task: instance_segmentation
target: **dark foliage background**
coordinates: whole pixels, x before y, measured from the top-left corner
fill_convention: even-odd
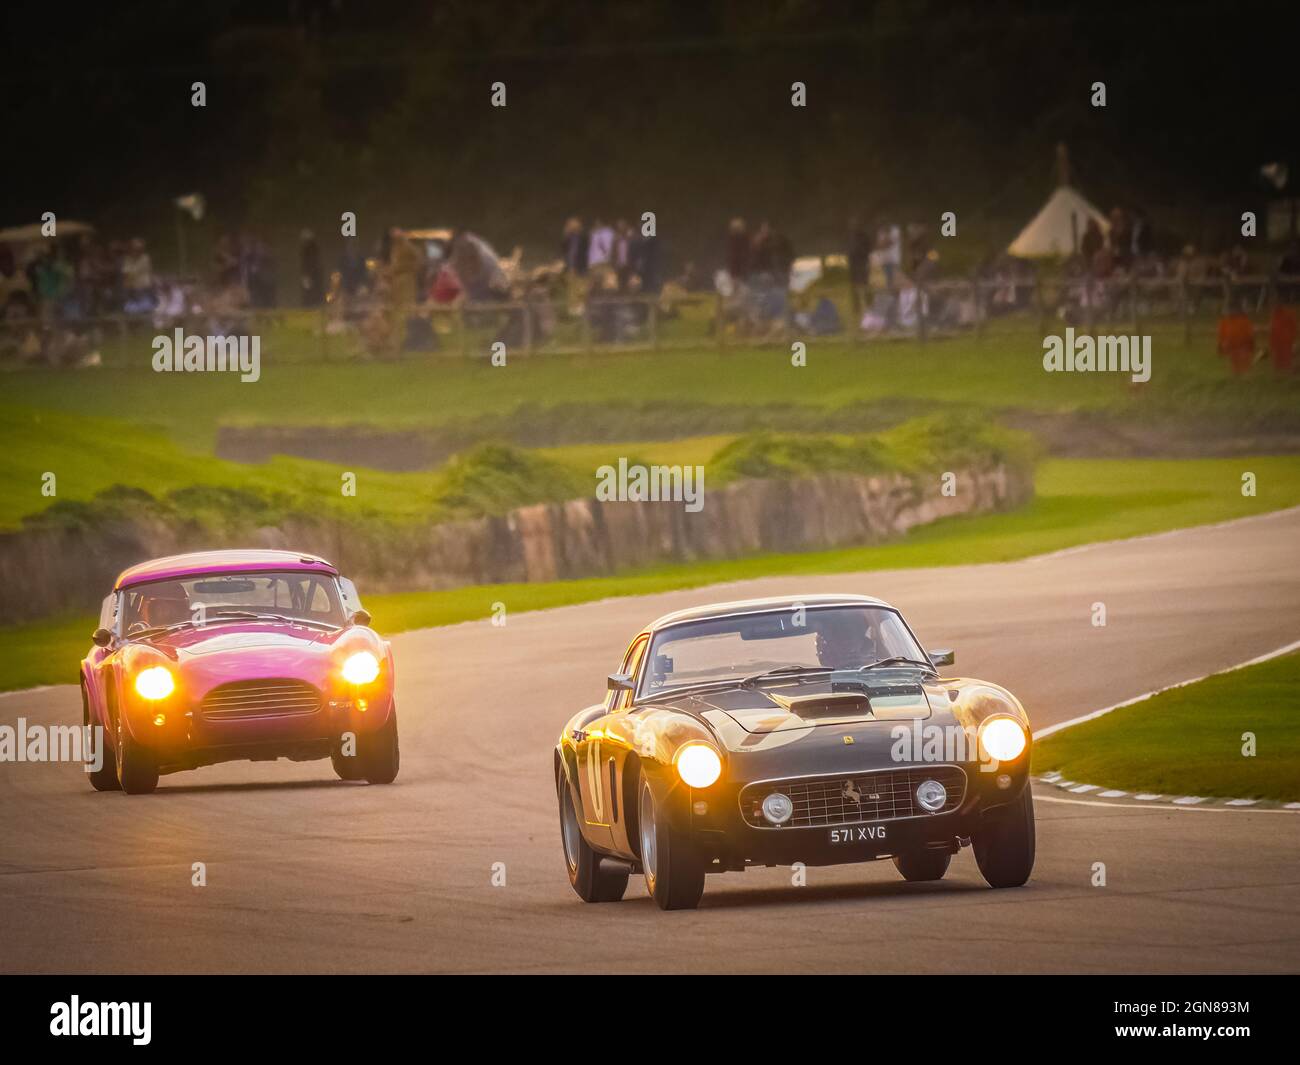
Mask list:
[[[1261,163],[1295,158],[1298,41],[1295,5],[1236,3],[937,3],[926,0],[785,0],[773,4],[728,0],[627,4],[549,0],[414,4],[383,0],[182,3],[122,3],[85,9],[8,4],[3,49],[7,173],[3,225],[35,220],[44,209],[96,222],[107,234],[151,236],[165,263],[173,243],[172,196],[202,190],[212,207],[203,233],[246,224],[287,247],[303,225],[334,235],[341,210],[357,211],[363,236],[373,241],[386,225],[468,225],[503,247],[550,254],[566,214],[637,217],[653,209],[676,258],[716,259],[727,216],[768,217],[804,252],[839,249],[848,213],[927,221],[955,209],[966,236],[993,246],[1013,234],[1052,189],[1054,144],[1068,142],[1077,183],[1100,205],[1144,206],[1167,238],[1212,247],[1227,239],[1241,210],[1262,205]],[[490,84],[507,83],[509,107],[489,107]],[[790,84],[807,82],[808,108],[790,107]],[[207,82],[208,107],[190,107],[190,84]],[[1110,105],[1092,108],[1089,85],[1105,81]]]

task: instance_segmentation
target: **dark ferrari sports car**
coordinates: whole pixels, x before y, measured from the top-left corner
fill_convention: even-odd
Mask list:
[[[124,571],[102,604],[100,622],[80,670],[84,725],[103,727],[108,752],[101,768],[88,776],[95,790],[152,793],[161,775],[233,760],[330,759],[341,779],[387,785],[397,776],[400,758],[394,695],[394,660],[389,645],[372,628],[352,582],[322,558],[286,551],[231,550],[193,553],[152,560]]]
[[[907,881],[940,880],[960,847],[971,845],[981,874],[992,887],[1022,886],[1031,874],[1035,852],[1034,812],[1028,774],[1031,733],[1025,710],[1008,690],[983,680],[940,677],[937,667],[953,664],[953,651],[925,652],[898,610],[877,599],[851,595],[821,595],[715,604],[659,618],[633,639],[617,672],[608,676],[606,700],[577,713],[564,727],[554,757],[563,851],[572,887],[585,902],[621,900],[631,872],[642,871],[649,893],[662,909],[694,908],[701,898],[706,873],[742,871],[749,865],[831,865],[890,858]]]

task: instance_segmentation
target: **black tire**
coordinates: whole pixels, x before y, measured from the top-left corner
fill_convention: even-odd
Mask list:
[[[117,774],[117,764],[113,747],[108,744],[109,735],[107,730],[101,729],[100,741],[103,757],[101,768],[86,774],[94,790],[101,792],[117,791],[122,789]],[[83,724],[88,727],[91,725],[87,692],[83,684],[81,691],[83,706]]]
[[[118,781],[122,791],[130,795],[151,793],[156,789],[159,778],[159,769],[154,752],[138,743],[124,726],[119,713],[117,724],[116,768]]]
[[[625,893],[629,877],[627,866],[602,865],[600,854],[592,849],[581,834],[571,790],[562,771],[557,776],[557,787],[563,856],[571,885],[576,894],[585,902],[592,903],[620,901]]]
[[[662,910],[693,909],[697,907],[703,892],[705,876],[704,863],[688,836],[672,828],[664,818],[658,816],[655,801],[647,780],[642,775],[638,790],[638,833],[641,849],[641,862],[648,892]]]
[[[942,879],[949,867],[952,853],[945,851],[918,850],[894,856],[893,862],[904,879],[910,882],[936,881]]]
[[[358,779],[365,779],[369,784],[381,785],[393,783],[400,769],[400,755],[396,709],[395,704],[391,707],[388,719],[380,729],[372,733],[358,735],[356,756]]]
[[[350,756],[343,754],[341,743],[336,743],[330,755],[332,765],[338,777],[345,781],[356,781],[362,779],[358,757],[354,754]]]
[[[993,814],[987,826],[972,834],[972,844],[978,866],[987,883],[994,888],[1016,887],[1024,884],[1032,873],[1035,857],[1035,825],[1031,787],[1027,781],[1020,797],[1006,808]]]

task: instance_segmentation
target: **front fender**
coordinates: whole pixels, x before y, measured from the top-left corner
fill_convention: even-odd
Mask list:
[[[1024,751],[1012,761],[1000,763],[992,762],[986,764],[1003,768],[1015,778],[1017,786],[1014,793],[1008,793],[1008,799],[1018,796],[1021,778],[1027,778],[1033,739],[1032,727],[1023,705],[1007,688],[982,680],[963,678],[955,681],[944,681],[945,686],[957,693],[951,708],[955,719],[976,733],[982,723],[993,717],[1010,717],[1019,722],[1025,731],[1026,741]],[[981,761],[981,770],[987,770],[982,747],[976,755]]]
[[[730,759],[726,748],[708,725],[699,719],[670,708],[648,705],[634,708],[616,719],[609,731],[626,744],[649,785],[658,810],[671,824],[684,830],[689,828],[692,804],[697,799],[706,799],[716,789],[721,789],[729,779]],[[717,751],[722,762],[722,771],[717,782],[706,789],[693,789],[682,781],[676,770],[676,757],[683,747],[694,742],[706,743]]]
[[[1028,731],[1030,727],[1029,718],[1022,704],[1008,689],[990,682],[972,678],[959,678],[940,682],[945,689],[956,692],[956,699],[951,699],[951,711],[963,722],[977,725],[988,717],[999,715],[1015,717]]]
[[[112,665],[108,682],[114,686],[113,707],[122,726],[135,742],[147,747],[157,747],[162,736],[169,736],[182,727],[185,693],[181,671],[174,653],[168,654],[161,649],[146,645],[131,643],[121,648]],[[137,693],[133,680],[144,669],[162,665],[172,673],[175,687],[171,694],[161,700],[146,700]],[[154,717],[160,713],[170,719],[162,732],[152,724]],[[104,724],[111,737],[115,735],[108,720],[107,705]]]
[[[668,767],[673,766],[676,756],[683,747],[692,742],[705,742],[717,750],[723,762],[722,780],[727,776],[727,751],[709,726],[699,719],[676,710],[650,705],[633,709],[617,719],[610,731],[618,736],[636,753],[643,763],[649,761]]]
[[[558,744],[554,751],[555,775],[557,790],[561,783],[570,788],[575,804],[579,801],[579,794],[576,783],[577,776],[576,751],[571,745]]]
[[[580,789],[577,784],[577,751],[573,736],[575,731],[580,730],[606,713],[605,703],[598,703],[587,707],[575,714],[564,726],[555,749],[555,771],[557,775],[562,771],[566,782],[571,789],[574,805],[581,809]]]
[[[83,661],[80,671],[80,685],[83,695],[83,724],[90,726],[100,726],[108,730],[108,717],[105,705],[104,693],[95,672]]]

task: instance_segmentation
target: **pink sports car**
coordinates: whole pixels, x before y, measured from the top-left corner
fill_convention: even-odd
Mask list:
[[[89,774],[96,791],[153,792],[160,775],[231,760],[330,759],[340,778],[385,785],[395,779],[399,766],[393,659],[389,644],[374,633],[352,583],[322,558],[290,552],[234,550],[194,553],[153,560],[123,571],[103,605],[92,647],[80,666],[84,724],[103,727],[107,742],[102,768]]]

